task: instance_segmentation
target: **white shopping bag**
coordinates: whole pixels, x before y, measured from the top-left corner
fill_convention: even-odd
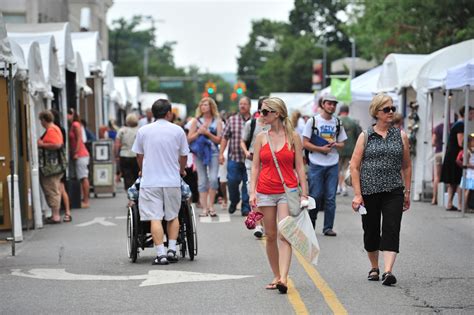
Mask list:
[[[288,216],[278,223],[278,227],[279,231],[292,246],[295,249],[309,262],[315,265],[317,265],[320,249],[316,234],[307,211],[303,210],[297,217]]]

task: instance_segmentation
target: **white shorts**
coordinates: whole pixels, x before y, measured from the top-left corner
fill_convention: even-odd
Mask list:
[[[89,173],[88,166],[89,162],[89,158],[88,156],[86,157],[81,157],[79,158],[75,161],[76,177],[80,180],[84,178],[88,178]]]
[[[257,207],[275,207],[279,205],[280,204],[288,204],[287,198],[285,193],[277,194],[264,194],[257,192],[256,193],[257,203]]]
[[[139,203],[140,221],[163,220],[170,221],[178,217],[181,204],[181,187],[141,187],[139,193]]]

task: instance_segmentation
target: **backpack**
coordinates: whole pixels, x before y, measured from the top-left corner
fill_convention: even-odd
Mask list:
[[[339,118],[335,117],[336,119],[336,141],[338,137],[340,132],[341,126],[341,122]],[[314,116],[310,119],[312,119],[312,124],[311,135],[316,131],[316,135],[319,135],[319,131],[317,127],[315,125],[315,116]],[[309,157],[310,151],[306,149],[305,148],[304,152],[306,159],[307,163],[309,164]]]
[[[256,118],[252,118],[251,120],[250,127],[251,127],[250,132],[248,137],[245,141],[245,146],[246,144],[247,150],[251,147],[250,146],[256,127]]]

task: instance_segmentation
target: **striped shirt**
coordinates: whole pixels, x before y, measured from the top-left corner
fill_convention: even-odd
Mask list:
[[[246,120],[241,114],[235,114],[228,119],[226,123],[223,133],[224,138],[228,140],[229,156],[229,160],[232,160],[236,162],[244,162],[245,158],[244,153],[240,146],[241,137],[243,128],[246,121],[247,121],[251,118],[250,114]]]

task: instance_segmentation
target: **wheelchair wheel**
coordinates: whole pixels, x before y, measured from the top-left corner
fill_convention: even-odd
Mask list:
[[[187,211],[188,210],[185,216],[185,230],[187,245],[189,256],[191,261],[194,260],[195,255],[197,255],[197,237],[195,220],[194,213],[194,209],[191,204],[190,206],[189,204]]]
[[[132,205],[131,207],[128,207],[127,220],[127,248],[128,256],[131,262],[136,262],[138,255],[138,210],[136,205]]]

